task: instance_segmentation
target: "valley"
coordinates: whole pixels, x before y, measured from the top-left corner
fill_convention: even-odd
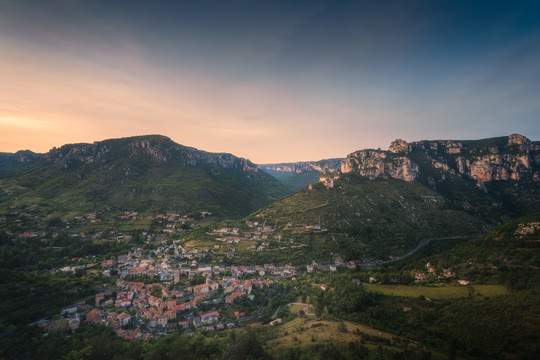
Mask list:
[[[0,289],[4,295],[0,301],[0,358],[11,359],[176,358],[179,352],[196,358],[244,358],[435,359],[534,358],[539,354],[540,226],[540,144],[518,135],[481,140],[393,142],[388,150],[360,150],[343,158],[301,163],[257,165],[229,154],[213,154],[176,144],[166,137],[154,136],[106,140],[92,144],[67,145],[43,155],[26,152],[0,155]]]

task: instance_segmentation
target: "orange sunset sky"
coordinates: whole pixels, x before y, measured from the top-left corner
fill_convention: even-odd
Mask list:
[[[500,1],[491,6],[457,1],[444,5],[427,2],[396,3],[386,8],[373,3],[360,7],[357,2],[304,1],[294,2],[209,2],[204,6],[189,2],[111,1],[0,1],[0,152],[13,152],[26,148],[39,153],[64,144],[147,134],[162,134],[181,144],[212,152],[228,152],[262,163],[298,161],[342,157],[355,150],[371,147],[387,148],[393,139],[470,139],[521,133],[536,141],[540,136],[540,26],[530,15],[535,9]]]

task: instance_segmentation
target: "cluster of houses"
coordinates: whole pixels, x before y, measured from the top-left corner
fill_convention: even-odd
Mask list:
[[[269,264],[252,266],[194,265],[192,258],[200,251],[195,249],[188,250],[177,243],[164,245],[155,251],[160,254],[158,261],[143,255],[143,249],[135,249],[114,259],[103,260],[98,264],[89,264],[93,266],[100,265],[102,273],[111,276],[111,270],[115,269],[119,275],[115,291],[102,292],[95,295],[93,307],[85,303],[76,304],[61,310],[62,319],[40,323],[46,330],[69,329],[76,329],[82,321],[104,324],[113,327],[118,335],[127,340],[144,339],[164,334],[169,331],[178,330],[188,332],[195,328],[201,328],[209,330],[219,330],[236,326],[236,322],[245,318],[245,314],[237,310],[234,314],[234,319],[223,319],[216,308],[234,303],[235,299],[246,297],[253,299],[252,291],[255,287],[261,289],[274,283],[276,277],[290,278],[296,275],[295,267],[289,266],[280,267]],[[204,283],[193,285],[179,285],[181,278],[188,280],[196,278],[201,279],[201,274],[205,279]],[[141,277],[153,278],[158,275],[162,282],[151,283],[147,284],[133,280]],[[172,267],[169,261],[176,256],[185,261],[182,266]],[[202,303],[204,309],[212,309],[200,314]]]

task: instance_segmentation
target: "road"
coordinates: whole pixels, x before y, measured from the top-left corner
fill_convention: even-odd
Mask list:
[[[397,258],[396,258],[389,260],[383,261],[383,263],[389,263],[397,261],[402,259],[411,255],[424,246],[428,244],[432,241],[444,240],[457,239],[466,239],[478,237],[479,236],[451,236],[453,237],[433,238],[429,238],[424,241],[418,245],[413,249],[407,253]]]
[[[379,260],[368,263],[361,264],[360,267],[369,267],[378,266],[389,263],[395,262],[407,257],[413,254],[421,248],[433,241],[445,240],[456,239],[470,239],[478,237],[478,234],[473,236],[456,236],[437,238],[430,238],[426,239],[409,252],[399,257],[389,260]]]

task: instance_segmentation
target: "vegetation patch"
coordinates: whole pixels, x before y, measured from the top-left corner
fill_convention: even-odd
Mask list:
[[[468,287],[464,286],[454,286],[450,285],[438,286],[401,285],[367,284],[363,284],[367,291],[376,292],[389,296],[414,297],[424,296],[424,297],[432,299],[444,299],[465,297],[469,295],[470,291]]]

